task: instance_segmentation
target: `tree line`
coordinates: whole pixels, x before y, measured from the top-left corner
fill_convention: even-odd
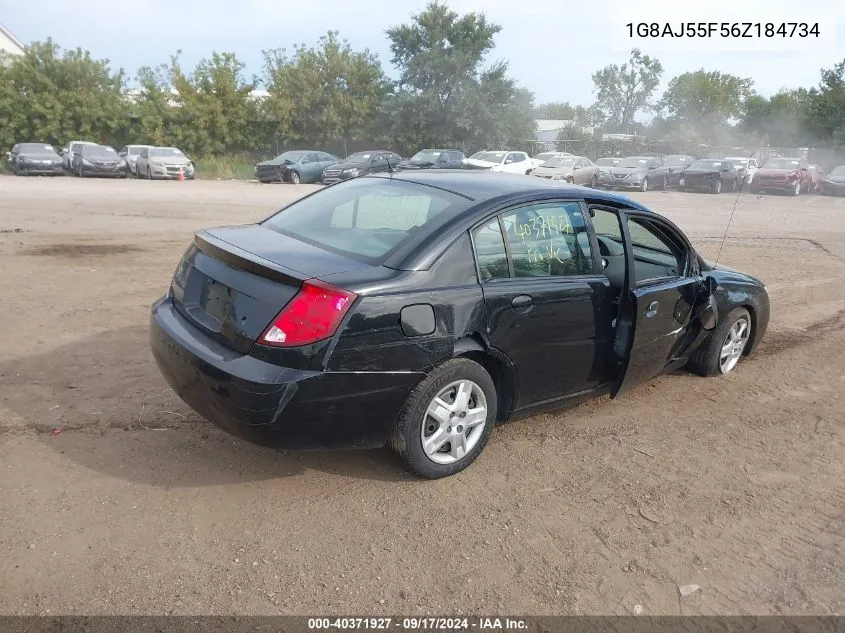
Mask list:
[[[475,11],[460,15],[440,0],[435,0],[408,22],[385,30],[398,78],[391,81],[377,56],[368,50],[357,51],[335,31],[330,31],[314,45],[264,51],[263,74],[248,76],[243,62],[233,53],[215,53],[186,70],[177,51],[166,63],[139,68],[131,91],[126,73],[82,50],[63,50],[50,39],[27,46],[25,55],[0,62],[0,147],[23,141],[41,141],[59,145],[74,139],[91,139],[116,146],[138,143],[178,146],[191,154],[209,156],[315,146],[342,154],[368,147],[387,147],[408,155],[421,147],[446,146],[464,149],[529,148],[537,118],[570,120],[574,126],[561,135],[590,142],[596,134],[617,132],[716,144],[768,141],[770,145],[845,147],[845,60],[822,72],[817,86],[782,91],[768,98],[755,93],[753,79],[717,71],[697,70],[673,77],[660,97],[656,95],[664,75],[660,61],[634,48],[625,64],[611,64],[593,73],[595,103],[587,106],[558,103],[534,104],[534,95],[511,78],[506,62],[487,63],[501,27]],[[648,124],[636,121],[640,114],[652,115]],[[261,88],[264,96],[256,99],[254,91]]]

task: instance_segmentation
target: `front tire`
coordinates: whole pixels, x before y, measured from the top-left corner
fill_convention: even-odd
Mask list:
[[[648,178],[644,178],[640,187],[640,191],[645,193],[648,189]]]
[[[497,411],[497,398],[495,386],[489,373],[479,364],[466,358],[456,358],[441,364],[416,387],[406,401],[393,426],[389,440],[390,447],[408,467],[423,478],[436,479],[452,475],[466,468],[476,459],[487,443],[495,423]]]
[[[597,176],[594,174],[591,178],[589,185],[590,188],[597,189],[598,187]]]
[[[300,176],[297,171],[292,171],[290,175],[290,180],[291,184],[297,185],[300,184],[301,180]]]
[[[802,189],[800,180],[798,180],[795,184],[791,191],[792,195],[795,196],[799,196],[801,193]]]
[[[723,181],[719,180],[713,185],[712,189],[712,193],[715,194],[720,194],[722,190],[722,182]]]
[[[746,308],[735,308],[725,318],[721,320],[705,343],[700,346],[693,354],[688,361],[688,368],[693,372],[704,377],[730,373],[734,369],[745,351],[752,332],[752,325],[750,315]]]

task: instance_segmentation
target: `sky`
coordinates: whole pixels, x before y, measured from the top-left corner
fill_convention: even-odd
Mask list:
[[[593,102],[591,73],[608,64],[625,62],[633,45],[661,60],[664,70],[661,91],[673,76],[702,68],[752,77],[758,93],[769,96],[781,89],[817,85],[821,68],[829,68],[845,58],[845,12],[836,0],[815,0],[811,4],[790,0],[602,0],[594,3],[569,0],[448,0],[448,4],[458,12],[481,10],[502,27],[489,61],[507,60],[512,77],[535,94],[537,103],[560,101],[588,105]],[[313,44],[328,30],[336,30],[356,49],[367,48],[378,54],[388,72],[395,76],[385,28],[406,22],[426,5],[426,0],[311,0],[215,0],[176,2],[170,0],[116,1],[0,0],[0,22],[25,44],[50,37],[64,48],[82,47],[124,69],[131,79],[139,66],[165,63],[179,49],[186,69],[213,51],[236,53],[251,73],[262,73],[262,49],[288,48],[297,43]],[[677,31],[681,22],[819,22],[819,38],[685,38],[631,39],[626,23],[669,22]]]

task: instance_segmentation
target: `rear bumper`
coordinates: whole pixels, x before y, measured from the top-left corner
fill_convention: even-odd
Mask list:
[[[150,342],[154,358],[164,378],[182,400],[198,413],[226,432],[253,443],[274,448],[307,449],[340,448],[346,449],[379,447],[385,444],[392,424],[411,391],[425,375],[420,372],[341,372],[300,370],[278,366],[226,348],[203,334],[180,315],[170,299],[166,297],[153,304],[150,325]]]

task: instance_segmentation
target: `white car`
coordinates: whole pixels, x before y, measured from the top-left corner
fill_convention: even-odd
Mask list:
[[[736,169],[744,173],[744,181],[748,184],[752,183],[753,177],[758,168],[758,163],[756,159],[744,157],[726,157],[724,160],[728,161],[733,164]]]
[[[488,169],[494,172],[521,174],[529,174],[536,166],[527,153],[520,151],[485,151],[474,154],[472,158],[465,158],[462,162],[465,168],[476,169]]]

